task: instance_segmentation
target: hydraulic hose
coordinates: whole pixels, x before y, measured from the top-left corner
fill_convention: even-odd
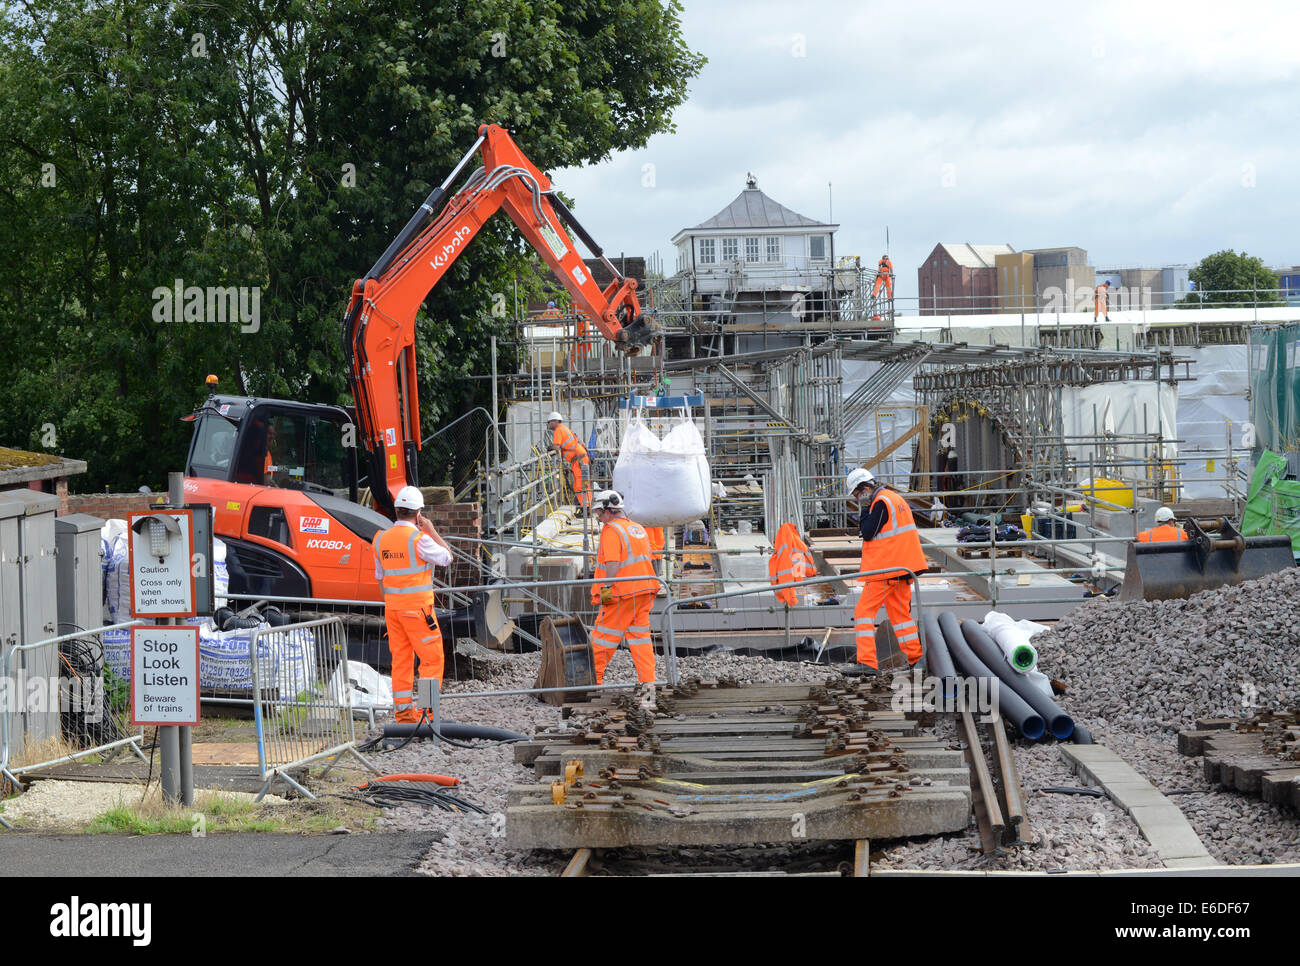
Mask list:
[[[941,695],[945,698],[955,697],[959,689],[958,676],[950,653],[945,641],[936,616],[932,611],[927,610],[922,623],[925,639],[925,648],[929,673],[941,681]]]
[[[528,736],[517,732],[493,727],[440,721],[438,731],[441,738],[467,740],[480,739],[504,742],[512,742],[528,740]],[[419,739],[426,739],[434,737],[431,723],[423,721],[418,723],[390,723],[385,725],[383,735],[385,739],[398,739],[412,737]]]
[[[937,619],[950,654],[957,669],[969,677],[988,679],[992,684],[992,692],[999,711],[1004,718],[1011,721],[1026,739],[1036,741],[1045,734],[1045,720],[1022,698],[1015,692],[1001,685],[1000,679],[974,654],[964,639],[956,616],[950,612],[942,612]]]
[[[974,655],[978,658],[997,676],[1004,686],[1015,692],[1047,723],[1047,727],[1053,737],[1059,740],[1069,739],[1074,730],[1074,722],[1055,702],[1040,691],[1009,664],[1003,651],[979,624],[969,619],[960,623],[960,630]]]

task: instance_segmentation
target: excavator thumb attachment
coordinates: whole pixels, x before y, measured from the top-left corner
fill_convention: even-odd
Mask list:
[[[1207,532],[1195,520],[1189,519],[1186,526],[1188,540],[1151,543],[1131,543],[1128,548],[1125,576],[1119,595],[1120,600],[1149,600],[1184,599],[1196,593],[1259,578],[1295,565],[1290,536],[1245,537],[1226,519],[1219,521],[1219,533]]]
[[[643,347],[650,345],[659,333],[659,329],[646,314],[641,314],[619,331],[617,340],[619,349],[630,355],[637,355]]]

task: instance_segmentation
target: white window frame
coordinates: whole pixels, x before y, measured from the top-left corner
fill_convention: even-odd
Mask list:
[[[720,260],[723,264],[739,260],[740,254],[739,239],[736,237],[724,237],[720,239]]]
[[[765,258],[768,263],[778,263],[782,261],[782,237],[778,235],[772,235],[766,237],[765,248]]]
[[[807,244],[808,250],[808,256],[810,261],[826,261],[828,258],[829,244],[826,235],[809,235]],[[822,241],[823,254],[819,256],[813,254],[813,242],[818,239]]]
[[[759,263],[761,260],[761,246],[759,237],[755,236],[746,236],[744,240],[744,259],[746,263]]]
[[[709,265],[716,264],[716,249],[715,240],[711,238],[703,238],[699,240],[699,263],[702,265]]]

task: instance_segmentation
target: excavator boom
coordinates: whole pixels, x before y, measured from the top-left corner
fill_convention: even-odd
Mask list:
[[[421,304],[490,217],[502,208],[572,295],[575,304],[619,350],[635,355],[656,333],[641,311],[636,280],[622,277],[554,192],[550,180],[526,158],[504,128],[494,125],[480,126],[478,140],[444,182],[434,190],[366,276],[356,281],[343,324],[344,350],[361,439],[369,455],[369,479],[375,506],[392,516],[391,499],[402,486],[419,482],[416,463],[420,438],[415,356],[415,318]],[[603,289],[595,283],[565,227],[575,231],[592,254],[603,260],[614,280]],[[484,162],[449,199],[449,187],[477,152]]]

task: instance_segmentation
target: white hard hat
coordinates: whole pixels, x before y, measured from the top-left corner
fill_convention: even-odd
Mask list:
[[[1174,512],[1168,507],[1162,506],[1156,511],[1155,516],[1156,522],[1166,522],[1174,520],[1175,516]]]
[[[563,416],[557,411],[552,411],[547,417],[547,422],[554,421],[563,421]]]
[[[623,503],[621,494],[613,490],[604,490],[594,494],[593,498],[594,506],[607,509],[622,509]]]
[[[859,468],[852,471],[848,476],[846,483],[847,492],[851,496],[862,484],[871,484],[875,482],[875,477],[870,471],[864,468]]]
[[[416,487],[407,485],[401,489],[394,501],[394,506],[399,509],[420,510],[425,506],[422,491]]]

